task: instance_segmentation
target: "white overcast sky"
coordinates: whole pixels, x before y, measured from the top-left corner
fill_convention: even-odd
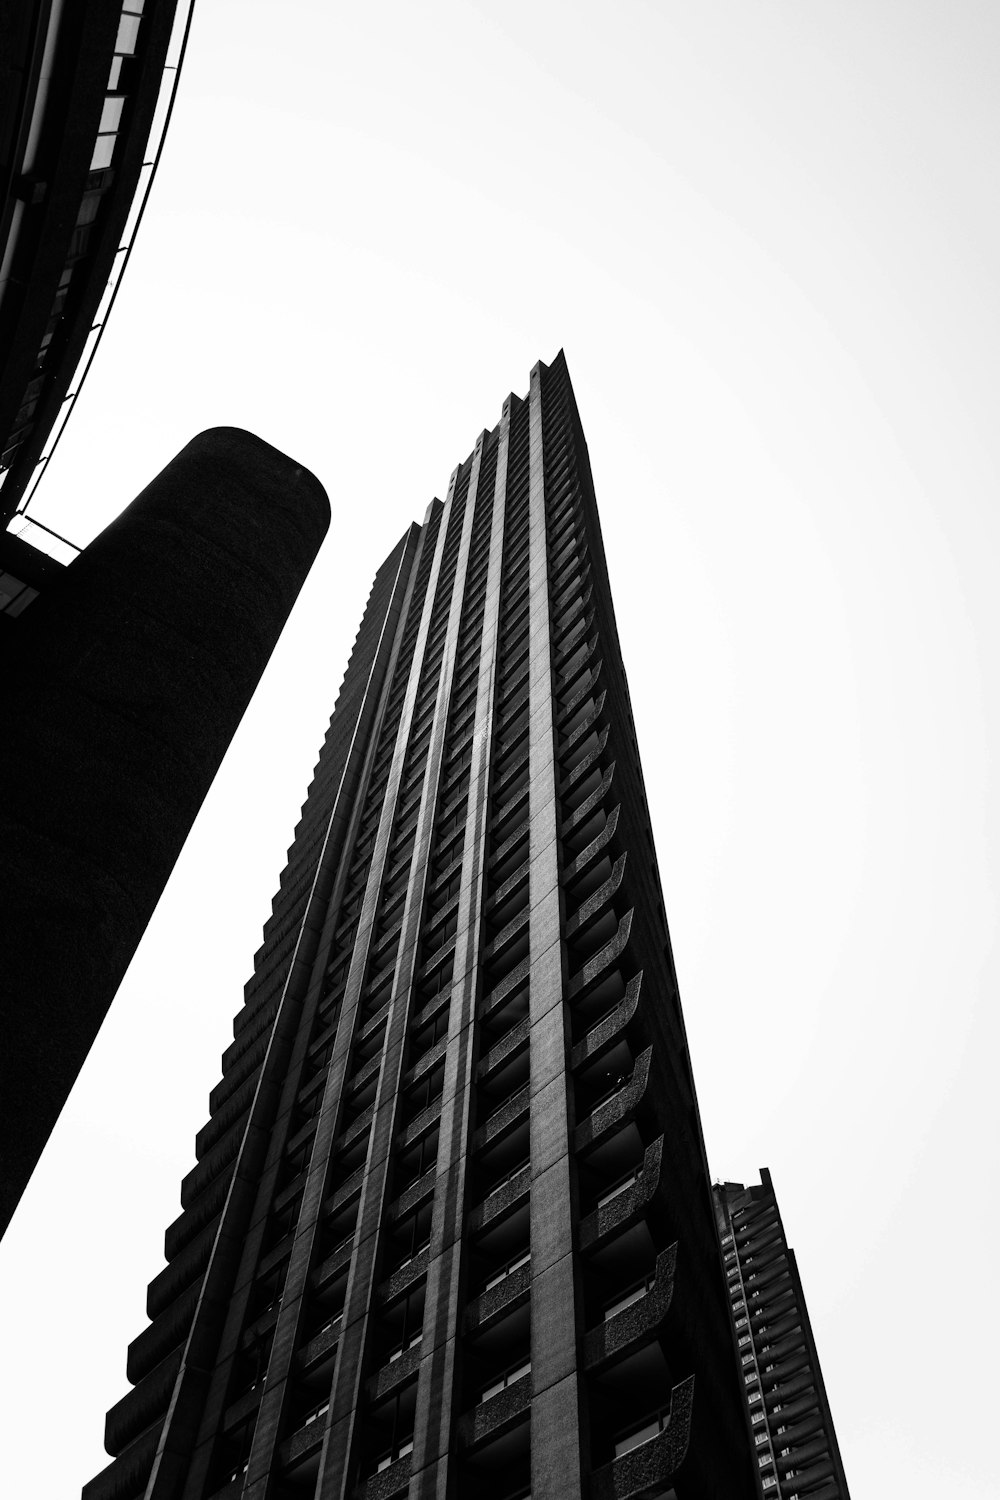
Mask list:
[[[987,1263],[997,1229],[998,859],[998,462],[1000,9],[993,0],[683,0],[330,5],[324,0],[200,0],[172,131],[134,257],[93,372],[32,511],[81,543],[101,529],[194,432],[217,423],[247,426],[315,471],[333,502],[332,530],[1,1252],[5,1351],[0,1373],[5,1492],[32,1500],[64,1500],[101,1466],[104,1410],[124,1393],[126,1344],[145,1327],[144,1303],[241,995],[375,568],[530,373],[565,347],[589,443],[713,1173],[748,1182],[769,1165],[802,1274],[854,1500],[996,1499],[997,1329]]]

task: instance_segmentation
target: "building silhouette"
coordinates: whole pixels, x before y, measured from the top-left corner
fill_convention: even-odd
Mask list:
[[[24,515],[106,323],[146,198],[170,114],[193,4],[172,0],[0,0],[0,671],[5,719],[0,746],[0,922],[3,957],[4,1044],[0,1054],[0,1235],[4,1232],[130,960],[329,524],[327,497],[311,475],[249,433],[217,429],[194,440],[119,518],[84,550],[60,537],[55,550],[78,554],[69,567],[52,555],[51,528]]]
[[[849,1494],[794,1253],[788,1246],[768,1169],[760,1169],[761,1185],[748,1187],[735,1183],[718,1184],[713,1188],[741,1377],[751,1424],[760,1495],[765,1498],[795,1496],[800,1500],[849,1500]]]
[[[329,526],[329,504],[318,480],[287,457],[249,433],[226,427],[197,436],[96,539],[66,568],[52,561],[29,608],[0,614],[0,680],[3,684],[4,732],[0,739],[0,943],[3,955],[3,1046],[0,1050],[0,1233],[4,1232],[101,1024]],[[34,550],[16,538],[6,540],[19,572],[27,573]]]
[[[51,433],[64,420],[77,371],[99,336],[134,223],[154,117],[173,91],[174,71],[166,67],[177,0],[0,0],[0,538],[21,504]]]
[[[412,1496],[612,1500],[752,1500],[754,1481],[724,1293],[713,1203],[587,453],[565,360],[533,369],[527,399],[507,398],[502,416],[378,570],[235,1030],[166,1242],[167,1265],[148,1287],[149,1324],[128,1350],[129,1393],[108,1413],[106,1443],[115,1460],[84,1489],[86,1500]]]

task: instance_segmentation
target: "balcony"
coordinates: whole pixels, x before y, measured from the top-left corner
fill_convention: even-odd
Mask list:
[[[673,1296],[677,1249],[676,1243],[658,1254],[652,1276],[646,1284],[623,1296],[605,1313],[605,1322],[587,1332],[584,1343],[584,1364],[587,1369],[597,1369],[606,1362],[651,1338],[667,1317]]]
[[[429,1240],[393,1266],[381,1284],[379,1290],[379,1299],[383,1304],[396,1300],[424,1279],[426,1275],[430,1257],[430,1246]]]
[[[349,1123],[338,1139],[337,1148],[338,1152],[348,1151],[355,1142],[369,1131],[374,1115],[374,1104],[370,1104],[354,1118]]]
[[[403,1493],[408,1489],[411,1469],[412,1439],[408,1439],[396,1450],[392,1450],[381,1459],[375,1473],[365,1483],[362,1492],[366,1500],[388,1500],[392,1496]]]
[[[525,1014],[509,1028],[480,1060],[477,1071],[477,1078],[482,1081],[492,1078],[506,1061],[523,1046],[527,1043],[529,1034],[529,1017]]]
[[[529,913],[525,903],[496,933],[485,949],[484,958],[488,971],[492,971],[499,966],[505,963],[513,964],[520,961],[526,951],[527,932]]]
[[[648,1081],[652,1050],[648,1047],[637,1057],[630,1077],[613,1085],[608,1093],[576,1128],[573,1141],[576,1151],[583,1151],[609,1130],[620,1128],[634,1117],[642,1103]]]
[[[418,1332],[410,1338],[405,1347],[394,1349],[388,1356],[386,1361],[368,1383],[368,1393],[371,1400],[379,1400],[403,1386],[417,1374],[421,1359],[422,1335]]]
[[[346,1268],[351,1262],[355,1232],[353,1228],[343,1238],[333,1245],[313,1272],[309,1282],[316,1287],[324,1286]]]
[[[607,1198],[581,1220],[579,1227],[579,1245],[582,1251],[591,1248],[608,1236],[640,1217],[648,1208],[660,1184],[664,1139],[662,1134],[645,1149],[641,1170],[631,1185]]]
[[[135,1385],[148,1374],[188,1336],[200,1290],[200,1283],[195,1283],[162,1313],[129,1345],[127,1360],[127,1378]]]
[[[464,1447],[469,1447],[515,1424],[530,1407],[532,1391],[530,1364],[524,1364],[503,1377],[503,1381],[482,1398],[479,1403],[461,1417],[458,1427],[459,1442]]]
[[[486,1228],[509,1213],[529,1195],[531,1174],[530,1163],[526,1163],[488,1194],[485,1199],[470,1212],[468,1219],[469,1232],[474,1233]]]
[[[142,1493],[154,1460],[162,1426],[162,1418],[138,1438],[83,1488],[83,1500],[120,1500],[124,1497],[138,1496]]]
[[[529,974],[530,970],[530,954],[520,962],[495,985],[484,997],[480,1005],[479,1014],[481,1019],[488,1019],[492,1013],[504,1005],[508,997],[512,996]]]
[[[598,659],[592,667],[588,665],[582,674],[568,699],[556,702],[555,712],[560,738],[569,737],[573,731],[588,722],[596,707],[596,698],[595,691],[602,675],[603,661]]]
[[[325,1225],[338,1218],[341,1222],[344,1234],[350,1229],[352,1235],[364,1173],[364,1166],[357,1166],[341,1179],[323,1201],[321,1213]]]
[[[395,1224],[425,1204],[433,1195],[437,1172],[436,1163],[402,1191],[390,1206],[388,1218],[390,1223]]]
[[[108,1452],[119,1452],[154,1421],[166,1412],[180,1365],[182,1352],[180,1347],[107,1411],[105,1445]]]
[[[594,733],[590,741],[586,735],[575,741],[572,751],[563,753],[560,760],[566,768],[561,777],[558,790],[561,795],[570,790],[579,780],[587,775],[591,767],[597,765],[606,747],[609,733],[608,726],[604,726],[599,731]]]
[[[529,1087],[526,1083],[503,1101],[475,1132],[473,1139],[473,1150],[478,1152],[497,1141],[517,1124],[520,1119],[528,1113],[529,1105]]]
[[[339,1342],[342,1323],[342,1312],[338,1312],[327,1321],[309,1340],[302,1349],[301,1354],[303,1362],[309,1364],[322,1358],[335,1349]]]
[[[627,855],[623,853],[617,857],[605,878],[594,889],[583,895],[575,912],[566,925],[566,937],[573,944],[576,951],[581,951],[580,944],[587,936],[588,925],[601,913],[619,890],[627,863]],[[599,945],[591,939],[588,951]]]
[[[619,1450],[612,1462],[595,1471],[591,1481],[590,1500],[622,1500],[659,1493],[684,1462],[690,1440],[694,1376],[672,1388],[669,1408],[664,1412],[657,1412],[632,1432],[623,1434],[616,1446]]]
[[[559,726],[559,731],[557,757],[560,762],[564,760],[568,752],[596,726],[603,713],[606,701],[607,690],[603,689],[593,701],[588,711],[581,717],[574,716],[575,722]]]
[[[565,811],[561,821],[561,833],[566,847],[577,853],[588,845],[601,823],[594,820],[599,817],[603,820],[603,805],[611,788],[616,764],[613,760],[598,780],[596,769],[592,778],[598,782],[571,811]],[[572,790],[569,795],[572,800]]]
[[[631,930],[632,910],[622,916],[615,934],[584,962],[582,966],[573,974],[569,982],[568,995],[570,1000],[578,1003],[586,991],[624,951],[627,945]]]
[[[516,1308],[527,1303],[531,1280],[530,1251],[518,1251],[511,1260],[491,1273],[478,1296],[467,1304],[464,1319],[464,1326],[467,1332],[483,1332],[500,1318]]]
[[[574,1046],[571,1058],[571,1066],[574,1072],[580,1070],[613,1044],[620,1034],[630,1035],[639,1029],[632,1025],[638,1011],[643,975],[641,970],[628,981],[623,998]]]

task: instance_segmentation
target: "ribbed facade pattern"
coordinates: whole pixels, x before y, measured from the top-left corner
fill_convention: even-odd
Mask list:
[[[786,1240],[768,1170],[761,1169],[761,1186],[746,1188],[739,1184],[716,1185],[714,1193],[741,1378],[750,1417],[760,1496],[772,1500],[850,1500],[795,1258]]]
[[[107,1443],[116,1460],[84,1490],[87,1500],[274,1500],[417,1497],[751,1500],[753,1483],[720,1276],[712,1200],[587,454],[564,358],[533,370],[528,399],[511,398],[419,527],[413,527],[379,571],[245,1002],[167,1243],[168,1266],[149,1287],[150,1325],[129,1350],[130,1393],[108,1416]]]

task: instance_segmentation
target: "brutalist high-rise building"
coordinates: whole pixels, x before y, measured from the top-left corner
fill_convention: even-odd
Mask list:
[[[740,1373],[751,1423],[760,1497],[796,1496],[798,1500],[849,1500],[849,1493],[794,1253],[788,1246],[769,1171],[762,1167],[760,1187],[727,1182],[714,1187],[718,1227],[723,1250],[732,1319],[737,1341]]]
[[[563,356],[532,371],[528,399],[507,398],[501,419],[379,569],[204,1131],[147,1305],[151,1322],[128,1352],[132,1391],[108,1414],[107,1443],[116,1460],[85,1489],[86,1500],[162,1500],[432,1497],[753,1500],[748,1424],[738,1388],[706,1162],[585,442]]]

